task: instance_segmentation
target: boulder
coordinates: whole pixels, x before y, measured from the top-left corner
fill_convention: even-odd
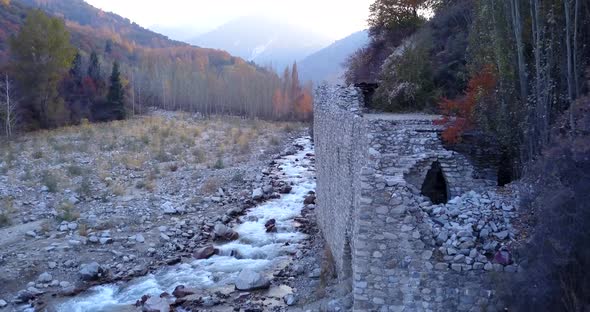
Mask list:
[[[34,287],[30,287],[25,290],[18,292],[15,299],[15,303],[25,303],[43,294],[44,292]]]
[[[309,195],[305,198],[304,203],[306,205],[308,205],[315,204],[316,198],[316,196],[312,194],[313,195]]]
[[[279,188],[279,193],[283,194],[287,194],[291,192],[292,190],[292,186],[291,186],[287,184]]]
[[[150,297],[143,303],[142,310],[144,312],[167,312],[171,311],[170,306],[170,304],[166,298],[156,297]]]
[[[253,200],[259,200],[263,198],[264,193],[262,188],[257,188],[252,191],[252,196],[251,196]]]
[[[263,187],[263,190],[264,194],[271,194],[273,191],[273,187],[271,185],[267,185]]]
[[[269,219],[265,224],[266,232],[268,233],[273,232],[277,232],[276,225],[276,220],[274,219]]]
[[[235,289],[243,291],[248,291],[260,289],[268,289],[270,286],[270,280],[260,273],[247,269],[243,269],[239,274],[235,282]]]
[[[502,265],[508,265],[512,263],[511,255],[509,251],[505,250],[498,250],[494,256],[494,262],[495,262]]]
[[[193,253],[193,257],[198,260],[205,259],[207,259],[214,255],[219,253],[219,250],[215,248],[211,245],[198,249]]]
[[[43,283],[50,283],[53,279],[52,275],[46,272],[43,272],[38,278],[38,282]]]
[[[239,234],[233,230],[223,224],[220,223],[215,225],[214,230],[215,238],[216,240],[231,241],[236,240],[239,238]]]
[[[184,285],[180,285],[176,287],[173,292],[172,295],[177,298],[183,298],[187,296],[193,295],[199,292],[198,291],[198,290],[190,288],[186,288]]]
[[[296,304],[298,300],[297,300],[298,298],[293,294],[287,294],[283,299],[286,305],[288,306],[292,306]]]
[[[162,205],[161,209],[162,208],[164,214],[175,214],[177,213],[177,209],[172,206],[174,205],[170,202],[166,202]]]
[[[97,262],[93,262],[88,264],[83,264],[79,272],[81,279],[87,281],[91,281],[96,280],[100,278],[104,272],[104,270]]]

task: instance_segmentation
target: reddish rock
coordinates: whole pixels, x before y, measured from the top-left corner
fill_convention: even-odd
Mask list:
[[[211,258],[210,257],[219,253],[219,250],[215,248],[211,245],[198,249],[193,253],[193,257],[198,260]]]
[[[187,288],[183,285],[180,285],[176,287],[172,294],[174,297],[179,298],[184,298],[184,297],[196,294],[199,291],[195,290],[197,289]]]
[[[499,264],[504,265],[508,265],[512,263],[511,255],[509,251],[505,250],[500,250],[498,251],[497,251],[494,257],[494,261]]]

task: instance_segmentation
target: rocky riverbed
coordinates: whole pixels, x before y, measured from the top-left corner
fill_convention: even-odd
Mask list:
[[[167,153],[167,159],[148,159],[140,164],[130,160],[119,163],[112,161],[113,166],[104,173],[100,161],[116,159],[118,154],[141,155],[141,151],[135,152],[119,146],[105,148],[102,141],[84,151],[60,152],[64,146],[57,147],[52,133],[47,144],[39,144],[40,138],[28,138],[14,144],[10,149],[22,148],[27,156],[15,160],[5,155],[0,164],[0,194],[2,214],[10,216],[9,224],[0,229],[0,311],[20,310],[31,305],[39,309],[55,310],[58,303],[71,296],[89,294],[85,291],[97,285],[113,285],[156,274],[165,267],[184,267],[190,264],[201,248],[238,238],[226,245],[235,244],[243,239],[243,230],[235,229],[253,220],[243,220],[247,211],[268,201],[272,202],[292,193],[293,189],[277,159],[301,152],[301,144],[292,142],[302,134],[296,127],[270,124],[260,129],[260,124],[244,125],[238,131],[235,123],[219,126],[209,121],[208,126],[192,129],[187,124],[194,122],[185,116],[182,124],[171,122],[176,116],[163,116],[164,122],[138,122],[138,129],[131,131],[132,142],[122,130],[119,138],[131,146],[147,140],[140,131],[148,133],[158,127],[159,136],[175,136],[166,132],[178,128],[196,135],[196,144],[185,144],[187,139],[176,139],[176,143],[187,150]],[[292,269],[287,260],[268,272],[271,290],[282,304],[299,304],[306,301],[297,299],[297,290],[315,292],[319,275],[319,262],[314,258],[322,247],[312,220],[313,204],[304,205],[305,195],[297,199],[298,213],[291,235],[276,243],[288,245],[292,235],[300,238],[299,248],[291,247],[281,252],[300,259],[309,266]],[[57,189],[40,174],[50,170],[72,173],[68,184]],[[214,257],[231,257],[242,261],[249,257],[259,260],[262,255],[250,254],[244,248],[239,255],[229,247],[213,248]],[[71,129],[59,134],[61,140],[68,139],[83,147],[83,133],[105,129]],[[274,224],[262,225],[265,235],[279,238],[285,226],[278,217]],[[233,155],[227,147],[214,143],[228,135],[227,144],[234,138]],[[89,174],[76,174],[75,163],[82,169],[97,168]],[[90,185],[90,193],[82,193],[86,179]],[[160,152],[153,146],[151,141],[145,145],[151,152]],[[200,150],[213,155],[203,162]],[[223,295],[217,305],[233,301]],[[187,287],[195,287],[190,282],[194,275],[187,274]],[[247,295],[241,294],[236,302],[249,300]],[[296,282],[295,275],[306,278],[303,282]],[[280,280],[291,281],[291,290]],[[133,299],[134,303],[149,291]],[[121,186],[125,189],[119,192],[115,186]],[[241,268],[226,262],[225,266]],[[216,283],[218,277],[208,276]],[[245,135],[249,144],[242,143]]]

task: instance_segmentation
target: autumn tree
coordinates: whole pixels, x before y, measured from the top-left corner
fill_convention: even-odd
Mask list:
[[[451,100],[444,98],[440,104],[440,109],[444,117],[436,122],[446,126],[442,134],[442,138],[448,143],[454,144],[459,142],[463,133],[473,129],[477,122],[476,111],[478,104],[481,106],[489,103],[490,99],[493,95],[497,81],[496,75],[492,65],[486,65],[480,72],[470,79],[467,90],[463,96],[457,99]]]
[[[58,86],[70,66],[75,54],[75,50],[70,43],[70,36],[66,29],[63,21],[57,18],[51,18],[39,10],[31,10],[28,15],[24,24],[20,31],[10,42],[16,77],[20,90],[26,90],[23,94],[22,108],[31,128],[46,128],[58,126],[65,123],[67,115],[63,100],[58,91]]]
[[[371,36],[376,36],[380,34],[395,31],[403,28],[414,27],[422,23],[424,20],[419,14],[419,10],[428,8],[432,1],[422,0],[376,0],[370,7],[370,15],[368,21],[370,28],[370,32]]]

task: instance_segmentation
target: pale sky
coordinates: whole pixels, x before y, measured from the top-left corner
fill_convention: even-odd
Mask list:
[[[113,12],[129,19],[144,27],[150,28],[156,24],[160,28],[186,28],[197,34],[209,31],[237,17],[252,15],[274,17],[292,24],[311,29],[334,40],[342,38],[352,33],[366,28],[366,22],[369,12],[369,6],[374,0],[165,0],[85,0],[90,4],[103,10]]]

